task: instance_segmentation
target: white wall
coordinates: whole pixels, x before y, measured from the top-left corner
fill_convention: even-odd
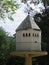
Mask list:
[[[36,51],[40,51],[41,49],[41,31],[34,30],[32,29],[27,29],[29,30],[25,30],[17,31],[16,34],[16,50],[19,51],[17,50],[22,51],[20,50],[24,51],[23,50],[29,51],[33,51],[31,50]],[[24,36],[23,38],[23,33],[26,34],[26,33],[29,34],[29,32],[31,36],[26,36],[28,37]],[[37,37],[34,36],[33,38],[33,32],[35,34],[39,34],[39,37],[35,36]],[[37,43],[34,42],[38,41],[37,42]]]

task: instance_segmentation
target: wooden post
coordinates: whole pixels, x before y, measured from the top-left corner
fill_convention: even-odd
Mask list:
[[[26,53],[25,60],[25,65],[32,65],[32,57],[27,54]]]

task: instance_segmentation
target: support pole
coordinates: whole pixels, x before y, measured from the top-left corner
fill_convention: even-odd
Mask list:
[[[32,57],[27,54],[26,53],[25,60],[25,65],[32,65]]]

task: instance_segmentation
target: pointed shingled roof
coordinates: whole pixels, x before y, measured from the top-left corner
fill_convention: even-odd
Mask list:
[[[29,15],[22,21],[22,22],[18,27],[16,30],[16,31],[28,29],[39,29],[40,31],[40,29],[37,24],[36,24],[34,20],[31,21],[31,19]]]

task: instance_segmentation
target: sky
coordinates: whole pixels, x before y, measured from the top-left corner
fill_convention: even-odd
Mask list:
[[[17,9],[16,14],[13,15],[14,21],[12,21],[7,18],[4,20],[0,19],[0,27],[3,27],[6,32],[9,32],[7,33],[11,36],[13,36],[13,34],[15,34],[17,28],[25,18],[28,14],[27,12],[27,8],[26,4],[20,2],[20,0],[16,1],[20,4],[21,3],[20,7],[21,8]],[[41,8],[45,9],[44,8],[43,6],[40,2],[40,4],[35,6],[32,4],[30,5],[29,3],[30,7],[32,7],[34,10],[31,12],[33,16],[34,14],[40,12],[41,14]]]

